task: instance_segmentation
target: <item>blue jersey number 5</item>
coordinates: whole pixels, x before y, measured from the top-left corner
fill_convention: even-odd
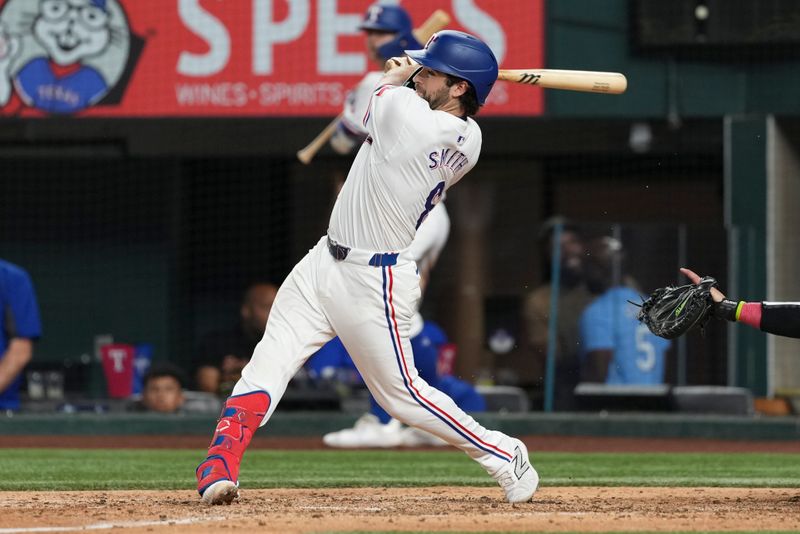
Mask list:
[[[440,200],[445,188],[445,182],[443,181],[437,184],[428,196],[425,205],[425,209],[420,215],[416,224],[415,229],[419,229],[420,226],[424,221],[430,212]]]

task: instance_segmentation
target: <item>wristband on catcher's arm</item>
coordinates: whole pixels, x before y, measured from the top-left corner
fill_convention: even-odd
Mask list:
[[[725,299],[720,302],[714,303],[714,316],[718,318],[727,320],[735,323],[739,318],[741,308],[744,303],[743,301],[736,302],[736,301]]]
[[[743,323],[758,329],[761,329],[762,315],[762,302],[741,302],[737,312],[736,318],[737,322]]]

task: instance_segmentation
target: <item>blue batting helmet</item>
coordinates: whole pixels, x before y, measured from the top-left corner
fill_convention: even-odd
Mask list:
[[[464,79],[475,89],[477,98],[480,104],[484,104],[489,93],[498,76],[498,63],[490,48],[482,41],[471,35],[463,32],[451,30],[445,30],[435,33],[422,50],[405,50],[406,54],[420,64],[433,70],[455,76]]]
[[[377,3],[368,8],[359,27],[360,30],[389,32],[396,34],[394,39],[378,48],[377,52],[385,60],[394,57],[402,56],[405,49],[418,49],[423,47],[414,37],[412,31],[412,22],[410,16],[402,7],[393,5],[384,5]]]

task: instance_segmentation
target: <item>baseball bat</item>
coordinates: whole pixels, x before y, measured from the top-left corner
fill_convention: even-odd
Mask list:
[[[440,9],[435,10],[421,26],[412,31],[413,35],[418,42],[424,45],[434,33],[445,28],[451,21],[451,19],[447,12]]]
[[[582,71],[550,69],[500,69],[498,79],[516,83],[535,85],[545,88],[611,94],[623,94],[627,87],[627,80],[623,74],[614,72]]]
[[[304,164],[309,164],[319,150],[328,142],[335,132],[338,124],[342,117],[341,113],[327,125],[307,146],[297,152],[297,159]],[[436,32],[446,27],[451,21],[450,17],[444,10],[438,9],[430,15],[426,21],[412,32],[416,40],[423,44]]]
[[[297,152],[297,159],[304,164],[309,164],[319,150],[328,142],[335,132],[343,114],[341,113],[327,125],[307,146]]]

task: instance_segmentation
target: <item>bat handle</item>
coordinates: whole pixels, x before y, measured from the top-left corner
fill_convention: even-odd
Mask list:
[[[415,70],[406,80],[403,84],[404,87],[407,87],[413,89],[415,88],[414,77],[421,71],[423,67],[421,66]]]

